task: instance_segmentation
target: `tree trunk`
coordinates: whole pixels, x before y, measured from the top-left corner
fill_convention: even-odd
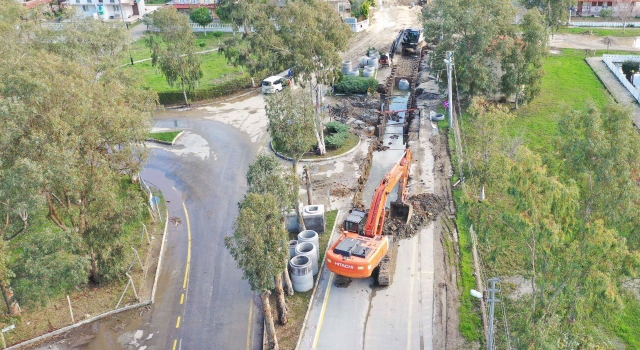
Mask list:
[[[273,319],[269,302],[270,291],[266,290],[262,290],[260,294],[263,306],[263,311],[266,328],[265,330],[267,335],[268,349],[275,350],[279,350]]]
[[[21,310],[17,301],[15,300],[13,291],[9,284],[1,281],[0,286],[7,306],[8,314],[11,316],[20,316]]]
[[[188,101],[188,100],[184,83],[184,81],[185,80],[181,79],[181,85],[184,99],[186,107],[187,106],[189,106]]]
[[[312,205],[312,189],[310,180],[309,167],[305,165],[304,170],[306,183],[306,187],[307,195],[308,205]]]
[[[288,268],[285,267],[283,274],[284,275],[285,289],[287,295],[290,296],[294,295],[294,291],[292,286],[292,282],[289,275]]]
[[[279,274],[275,276],[275,283],[276,287],[275,288],[277,296],[277,301],[278,321],[280,325],[286,325],[288,321],[288,311],[286,303],[283,289],[282,284],[282,276],[283,275]]]
[[[91,280],[96,283],[100,282],[99,281],[99,273],[97,265],[97,259],[94,252],[93,248],[90,249],[91,269]]]
[[[316,115],[316,137],[318,144],[318,152],[321,156],[326,154],[326,147],[324,141],[324,135],[323,133],[324,129],[324,125],[322,121],[322,117],[319,111],[320,104],[320,100],[321,88],[318,83],[316,86],[316,99],[315,103]]]
[[[296,205],[295,203],[296,208],[295,208],[298,218],[299,229],[302,231],[307,229],[306,228],[303,219],[302,214],[301,207],[299,203],[299,186],[297,185],[295,186],[296,196]],[[299,158],[294,158],[293,161],[293,171],[296,178],[298,177],[297,170],[298,166]]]

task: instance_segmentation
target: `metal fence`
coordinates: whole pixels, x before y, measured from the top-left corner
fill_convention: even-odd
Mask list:
[[[615,63],[620,63],[625,61],[629,61],[640,62],[640,56],[626,55],[612,55],[605,54],[603,57],[603,61],[611,71],[627,89],[634,97],[640,103],[640,93],[627,79],[619,67],[617,67]]]
[[[578,22],[572,21],[568,23],[570,26],[583,27],[623,27],[626,23],[626,27],[640,27],[640,22],[625,22],[627,23],[621,22],[588,22],[586,21],[582,22]]]

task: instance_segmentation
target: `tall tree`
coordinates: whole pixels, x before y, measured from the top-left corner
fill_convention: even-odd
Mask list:
[[[471,116],[468,127],[473,132],[465,133],[465,141],[467,148],[468,161],[473,173],[468,175],[471,182],[477,183],[477,189],[480,194],[480,201],[484,200],[485,193],[485,189],[495,176],[494,171],[506,147],[504,142],[505,126],[514,118],[508,111],[506,107],[491,103],[480,97],[475,97],[471,102],[468,112]]]
[[[211,11],[206,7],[199,7],[192,11],[189,15],[190,20],[195,23],[199,24],[203,29],[204,34],[206,35],[206,31],[205,27],[213,22],[213,18],[211,15]]]
[[[293,174],[298,177],[298,165],[299,161],[306,152],[310,151],[316,140],[314,135],[315,115],[314,108],[301,90],[295,90],[285,89],[282,93],[273,95],[266,98],[266,113],[269,120],[268,126],[268,130],[272,138],[273,143],[283,152],[288,155],[293,159]],[[302,219],[302,215],[297,204],[299,196],[299,186],[296,186],[296,210],[298,214],[299,225],[304,229],[304,222]]]
[[[521,25],[522,30],[522,34],[513,38],[509,38],[503,42],[503,49],[505,53],[501,61],[501,66],[503,73],[501,80],[501,92],[509,96],[513,94],[515,102],[515,107],[517,110],[520,101],[526,102],[530,101],[539,93],[540,89],[541,80],[544,73],[542,68],[543,60],[546,55],[547,32],[543,22],[543,18],[537,9],[531,9],[526,12]]]
[[[262,301],[269,349],[279,349],[269,301],[270,290],[275,287],[274,278],[282,272],[282,263],[286,258],[288,253],[287,242],[281,239],[286,233],[281,222],[281,212],[275,197],[270,194],[262,195],[254,193],[248,193],[245,198],[239,205],[240,210],[234,225],[233,235],[225,238],[225,245],[241,270],[243,270],[243,278],[247,279],[253,291],[259,291]]]
[[[295,207],[296,203],[296,187],[299,187],[298,181],[292,172],[286,170],[273,155],[263,153],[258,155],[255,161],[250,165],[247,173],[248,193],[255,193],[264,195],[268,193],[274,196],[279,204],[282,215],[281,217],[284,225],[284,216],[290,209]],[[283,262],[284,270],[282,274],[277,276],[275,281],[278,304],[279,322],[284,325],[288,322],[287,309],[282,286],[282,280],[284,280],[287,290],[287,294],[291,296],[294,293],[287,267],[288,263],[288,254],[287,259]],[[289,240],[286,235],[281,238],[285,241]]]
[[[640,144],[640,138],[633,124],[628,110],[616,104],[612,103],[601,109],[592,104],[585,111],[572,113],[562,119],[559,125],[559,142],[567,171],[579,184],[582,200],[581,210],[584,219],[588,221],[601,219],[609,228],[614,228],[628,239],[634,249],[640,248],[640,239],[636,233],[640,228],[640,220],[636,214],[640,199],[639,175],[640,151],[635,145]]]
[[[572,0],[521,0],[521,3],[528,9],[537,8],[542,14],[545,20],[545,24],[548,29],[556,30],[567,20],[569,9],[573,2]]]
[[[318,0],[288,1],[282,4],[248,1],[238,2],[230,0],[223,0],[217,12],[222,20],[233,24],[238,28],[245,28],[243,35],[231,38],[225,44],[224,53],[229,62],[247,67],[251,76],[290,69],[295,80],[305,85],[310,84],[310,100],[319,107],[322,97],[322,84],[328,84],[334,79],[336,70],[340,63],[339,53],[345,50],[351,31],[328,2]],[[317,113],[314,128],[320,154],[326,154],[323,132],[324,128],[322,115]]]
[[[491,0],[487,1],[475,0],[434,0],[426,5],[423,10],[423,18],[425,39],[437,44],[432,57],[437,58],[432,60],[435,71],[446,71],[443,60],[446,51],[454,51],[454,59],[456,70],[457,85],[460,93],[472,95],[483,94],[488,95],[497,92],[500,78],[498,67],[501,53],[498,49],[501,41],[514,36],[514,30],[512,23],[515,16],[515,10],[511,1],[505,0]]]
[[[154,27],[158,29],[158,33],[153,35],[148,39],[148,44],[152,52],[152,65],[157,66],[165,77],[169,85],[173,87],[180,86],[183,93],[185,104],[189,106],[187,92],[196,87],[203,74],[200,67],[201,61],[196,52],[195,39],[187,16],[180,13],[173,7],[164,7],[153,13],[152,18]]]

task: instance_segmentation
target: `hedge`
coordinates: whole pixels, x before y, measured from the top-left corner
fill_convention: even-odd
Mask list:
[[[336,93],[357,94],[365,94],[377,91],[378,85],[378,81],[374,78],[370,78],[350,76],[344,76],[342,80],[334,85],[334,89]]]
[[[344,131],[346,132],[342,132],[331,134],[332,135],[326,137],[325,140],[325,145],[327,148],[336,149],[340,147],[345,144],[345,143],[348,139],[350,135],[348,131]]]
[[[186,93],[190,102],[206,100],[224,96],[237,92],[246,88],[251,87],[251,78],[247,75],[243,75],[221,83],[207,87],[194,90]],[[158,92],[159,103],[165,105],[180,104],[184,103],[184,99],[182,91],[167,91],[163,92]]]
[[[340,133],[349,131],[349,126],[343,123],[336,121],[332,121],[324,124],[329,134],[337,133]]]

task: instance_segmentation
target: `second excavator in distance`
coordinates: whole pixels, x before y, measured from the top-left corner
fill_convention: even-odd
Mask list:
[[[377,285],[386,286],[391,283],[391,272],[389,267],[391,251],[390,247],[392,239],[382,234],[382,231],[386,217],[386,203],[388,195],[398,183],[397,201],[390,203],[390,217],[402,218],[406,224],[412,215],[412,206],[406,202],[408,178],[412,154],[408,147],[401,158],[385,176],[376,189],[369,210],[365,211],[357,209],[351,210],[343,225],[343,233],[327,252],[325,258],[328,269],[339,276],[350,278],[367,278],[373,275],[377,277]]]

